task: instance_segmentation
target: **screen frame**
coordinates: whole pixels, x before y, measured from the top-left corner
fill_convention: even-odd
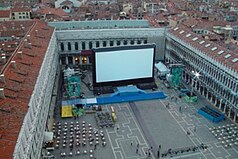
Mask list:
[[[112,47],[100,48],[92,49],[92,70],[93,86],[95,87],[114,86],[130,85],[133,84],[146,83],[153,82],[154,80],[154,69],[155,55],[156,45],[154,44],[143,44],[141,45],[134,45],[118,46]],[[148,48],[152,48],[153,50],[153,55],[152,72],[152,77],[136,78],[132,79],[120,80],[115,81],[99,82],[96,81],[96,54],[100,54],[100,52],[104,52],[102,53],[114,51],[131,50],[142,49],[146,49]]]

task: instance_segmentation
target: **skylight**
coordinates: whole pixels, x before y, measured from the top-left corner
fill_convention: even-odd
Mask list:
[[[190,37],[191,35],[192,34],[187,34],[186,37]]]
[[[222,50],[217,53],[220,55],[225,52]]]
[[[217,47],[214,47],[210,50],[214,51],[217,50]]]
[[[178,27],[177,27],[173,29],[175,30],[174,31],[178,30]]]
[[[198,43],[202,44],[206,41],[201,41]]]
[[[184,33],[183,29],[181,32],[180,30],[180,34]]]
[[[206,44],[205,46],[206,48],[210,46],[212,44]]]
[[[223,57],[228,58],[232,55],[228,54]]]
[[[195,41],[199,38],[197,37],[196,37],[191,40]]]
[[[232,61],[233,63],[234,61],[234,63],[238,61],[238,58],[234,58]]]

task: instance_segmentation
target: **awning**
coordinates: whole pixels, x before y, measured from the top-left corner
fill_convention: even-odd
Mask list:
[[[81,53],[81,55],[86,56],[91,56],[93,52],[92,50],[82,50]]]

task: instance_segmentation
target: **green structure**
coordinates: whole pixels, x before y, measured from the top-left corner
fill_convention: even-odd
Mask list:
[[[171,79],[170,83],[172,87],[177,87],[181,86],[182,82],[182,75],[183,69],[183,65],[179,64],[172,64],[170,65],[171,75]]]
[[[69,97],[67,98],[79,97],[80,95],[80,78],[76,76],[70,76],[72,77],[68,77],[67,80],[67,90],[64,95],[65,96]]]
[[[77,116],[77,117],[81,116],[85,114],[85,110],[84,109],[74,108],[73,107],[72,113],[73,111],[73,116]]]
[[[197,102],[198,100],[197,96],[193,93],[189,92],[185,94],[187,95],[184,96],[185,101],[188,102]]]

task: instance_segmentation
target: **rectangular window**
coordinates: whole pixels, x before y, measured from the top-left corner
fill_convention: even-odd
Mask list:
[[[99,41],[96,41],[96,47],[99,47]]]

